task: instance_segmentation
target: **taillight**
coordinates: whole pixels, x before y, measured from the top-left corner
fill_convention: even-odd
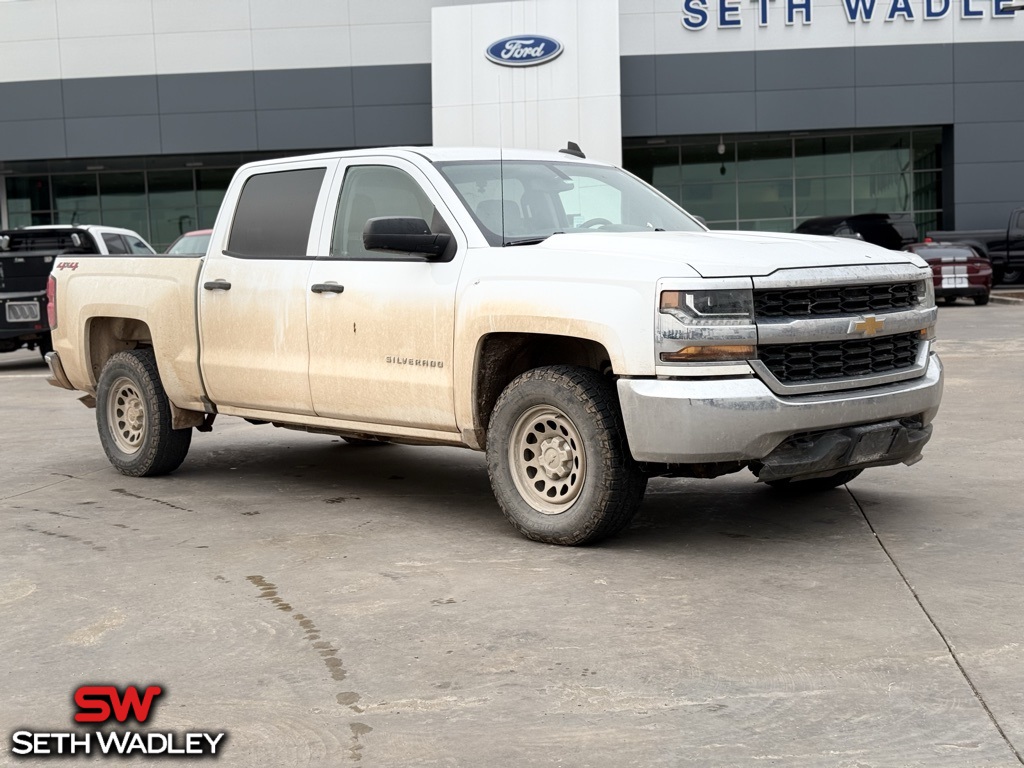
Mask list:
[[[53,331],[57,326],[56,285],[56,278],[51,274],[48,278],[46,291],[47,309],[47,317],[49,328]]]

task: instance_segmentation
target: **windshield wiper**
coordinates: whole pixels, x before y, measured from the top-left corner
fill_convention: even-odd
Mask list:
[[[512,246],[535,245],[543,242],[551,235],[544,235],[525,238],[521,238],[508,240],[503,243],[503,246]],[[565,234],[561,232],[555,232],[551,234]]]

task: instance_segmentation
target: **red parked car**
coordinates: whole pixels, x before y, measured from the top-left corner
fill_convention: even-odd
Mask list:
[[[903,250],[912,252],[926,260],[932,268],[936,299],[942,298],[947,305],[954,304],[959,297],[971,297],[976,305],[984,305],[988,303],[993,279],[993,271],[991,261],[970,246],[958,243],[936,242],[927,241],[906,246]]]
[[[171,244],[165,253],[174,255],[189,254],[206,254],[213,229],[204,229],[187,232],[183,234]]]

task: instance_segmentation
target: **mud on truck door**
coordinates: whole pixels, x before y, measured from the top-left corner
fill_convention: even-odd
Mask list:
[[[225,205],[235,196],[234,216],[227,222],[220,217],[199,282],[199,315],[202,371],[208,396],[216,405],[297,414],[313,414],[308,384],[309,357],[306,322],[306,293],[319,230],[320,211],[338,161],[306,162],[270,169],[254,168],[247,178],[234,180]]]
[[[424,174],[410,162],[397,158],[360,158],[339,171],[323,227],[320,256],[313,265],[307,287],[310,362],[309,377],[314,409],[322,417],[455,432],[453,375],[454,309],[462,246],[453,237],[441,254],[427,254],[365,248],[363,234],[367,220],[378,217],[405,217],[423,221],[430,233],[453,235],[454,219]]]

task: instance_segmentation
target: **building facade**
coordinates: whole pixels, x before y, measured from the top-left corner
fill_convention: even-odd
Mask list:
[[[715,227],[788,231],[810,216],[877,211],[909,211],[924,229],[1000,227],[1024,197],[1024,11],[1015,13],[1012,0],[515,0],[507,2],[440,0],[128,0],[0,0],[0,224],[103,223],[134,228],[161,249],[183,231],[210,226],[233,169],[249,159],[321,150],[403,144],[478,144],[556,148],[575,140],[593,157],[623,164]],[[535,67],[503,67],[485,58],[486,47],[503,37],[545,35],[562,43],[562,55]]]

